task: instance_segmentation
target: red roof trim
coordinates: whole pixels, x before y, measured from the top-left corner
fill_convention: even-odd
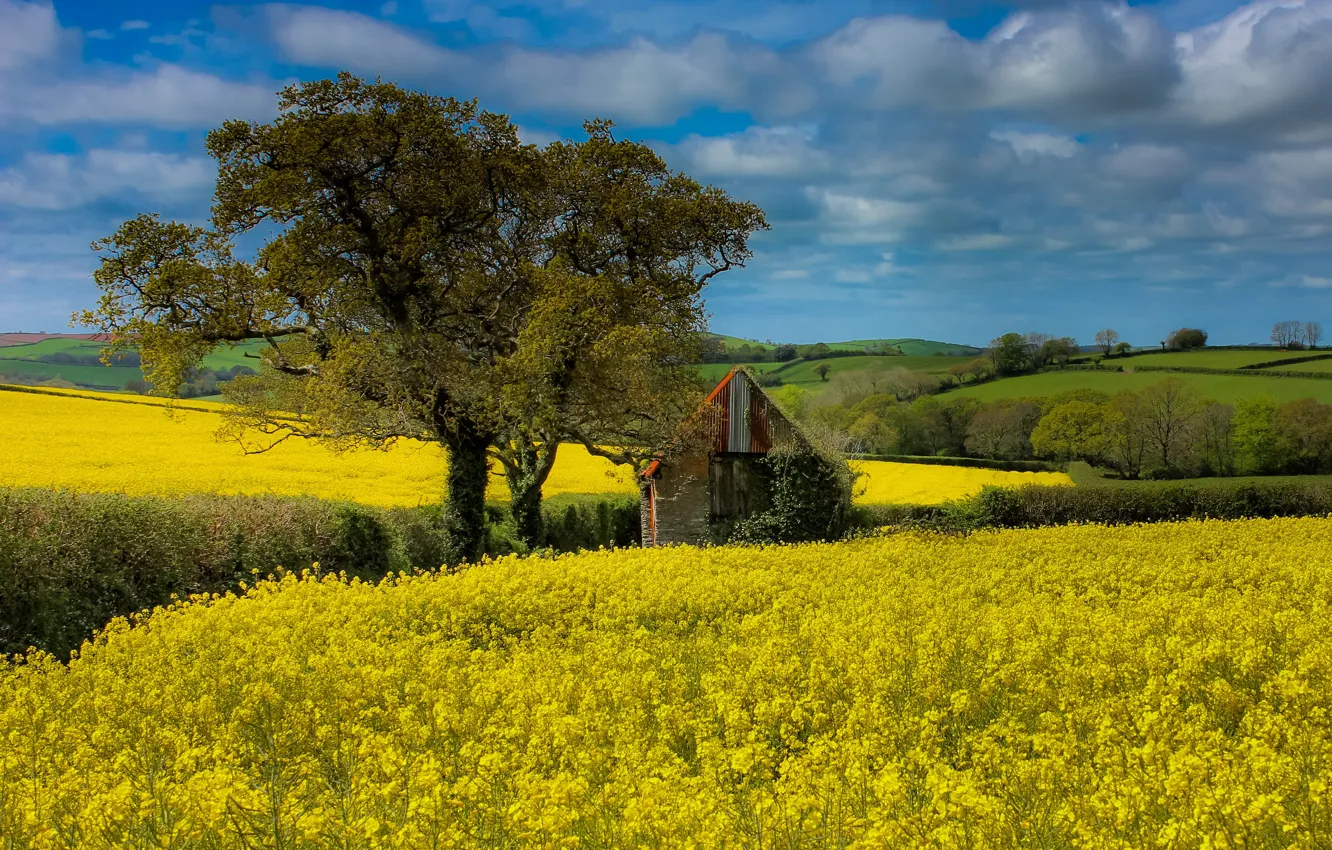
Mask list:
[[[722,390],[735,376],[740,371],[738,367],[733,367],[713,389],[700,407],[701,408],[715,401]],[[653,477],[662,465],[661,459],[655,459],[646,467],[642,474],[643,479],[649,479]]]

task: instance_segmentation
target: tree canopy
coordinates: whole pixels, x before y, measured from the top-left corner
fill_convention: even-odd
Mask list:
[[[610,121],[588,121],[585,141],[524,145],[510,119],[467,103],[344,75],[283,90],[278,119],[266,124],[230,121],[208,135],[208,149],[219,165],[211,229],[140,215],[94,246],[103,260],[94,276],[103,293],[98,308],[76,318],[111,335],[113,349],[138,344],[154,386],[169,394],[215,344],[263,338],[265,371],[228,383],[238,427],[278,440],[300,435],[346,444],[381,444],[401,436],[439,441],[449,449],[447,499],[465,551],[476,555],[484,532],[484,496],[490,458],[502,463],[526,535],[538,534],[540,490],[562,440],[575,440],[624,464],[641,460],[695,401],[695,378],[677,365],[694,360],[705,317],[700,293],[709,278],[746,263],[749,235],[767,227],[760,209],[673,171],[646,145],[614,138]],[[252,230],[268,235],[253,261],[237,259],[233,239]]]

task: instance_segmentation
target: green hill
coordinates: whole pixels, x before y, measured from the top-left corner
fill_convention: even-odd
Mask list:
[[[1127,357],[1107,358],[1099,364],[1104,368],[1116,369],[1121,367],[1127,370],[1142,366],[1161,368],[1184,367],[1196,367],[1226,369],[1234,369],[1283,360],[1297,360],[1321,354],[1316,351],[1283,351],[1271,348],[1237,349],[1203,349],[1186,351],[1142,353]],[[1286,367],[1298,371],[1317,371],[1317,364],[1324,361],[1313,361]]]
[[[92,341],[64,338],[50,338],[38,342],[0,347],[0,381],[37,382],[59,379],[83,388],[107,391],[125,391],[130,382],[143,379],[143,371],[136,365],[103,365],[98,362],[102,344]],[[222,346],[206,357],[202,365],[207,369],[228,370],[235,366],[257,368],[258,361],[246,354],[256,355],[265,342],[251,342],[231,348]]]
[[[905,356],[932,356],[936,355],[959,356],[975,356],[982,353],[982,349],[967,345],[916,338],[885,338],[875,339],[853,340],[829,344],[831,348],[842,350],[861,350],[869,348],[892,346],[899,348]]]
[[[882,338],[853,340],[825,343],[833,350],[856,351],[889,346],[897,346],[905,355],[920,356],[931,356],[937,354],[963,356],[980,354],[982,350],[973,346],[915,338]],[[759,341],[713,333],[712,337],[721,341],[728,350],[733,350],[745,345],[763,350],[767,350],[775,346]]]
[[[1073,389],[1088,388],[1112,394],[1122,390],[1138,390],[1168,378],[1178,378],[1205,396],[1224,402],[1266,394],[1279,402],[1311,397],[1326,403],[1332,403],[1332,380],[1280,377],[1257,370],[1253,375],[1219,375],[1154,371],[1146,372],[1117,372],[1106,370],[1067,370],[1004,378],[951,391],[947,394],[974,397],[988,402],[1003,398],[1037,397],[1053,395]]]

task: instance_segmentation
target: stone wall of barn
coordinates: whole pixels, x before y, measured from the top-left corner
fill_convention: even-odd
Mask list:
[[[709,467],[707,454],[700,453],[675,458],[661,468],[661,476],[656,482],[656,520],[658,545],[703,543],[708,539],[710,506],[709,493]],[[645,541],[651,538],[645,533]]]

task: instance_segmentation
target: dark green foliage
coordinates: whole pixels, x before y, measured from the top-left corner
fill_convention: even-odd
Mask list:
[[[1218,480],[1203,484],[1166,481],[1129,487],[1069,487],[1030,485],[1014,488],[987,487],[969,499],[936,506],[892,505],[857,508],[856,525],[863,528],[884,526],[964,532],[982,528],[1027,528],[1082,523],[1121,524],[1207,518],[1216,519],[1265,518],[1287,516],[1323,516],[1332,513],[1332,485],[1324,481],[1227,482]]]
[[[1015,333],[1009,333],[991,341],[989,351],[996,373],[1003,376],[1019,374],[1029,370],[1032,366],[1031,353],[1022,335]]]
[[[760,490],[766,494],[767,502],[760,511],[721,530],[721,536],[736,542],[763,543],[790,543],[840,539],[850,526],[853,477],[843,462],[816,451],[774,451],[755,463],[768,481]]]
[[[372,581],[392,572],[441,569],[463,561],[448,528],[449,513],[440,506],[384,509],[305,498],[202,496],[170,499],[0,488],[0,655],[22,652],[31,644],[63,657],[113,618],[169,603],[173,597],[236,590],[240,582],[281,569],[302,570],[317,562],[323,572],[343,572]],[[554,500],[544,519],[546,546],[557,551],[636,544],[639,514],[635,498],[621,497]],[[488,555],[527,550],[515,537],[506,505],[489,505]]]
[[[1170,333],[1164,343],[1166,347],[1176,350],[1186,350],[1205,347],[1209,336],[1204,330],[1193,328],[1182,327]]]
[[[583,497],[554,498],[547,503],[543,530],[545,546],[556,551],[575,551],[583,549],[593,549],[603,546],[626,546],[638,544],[640,531],[639,504],[636,497],[587,498]]]

